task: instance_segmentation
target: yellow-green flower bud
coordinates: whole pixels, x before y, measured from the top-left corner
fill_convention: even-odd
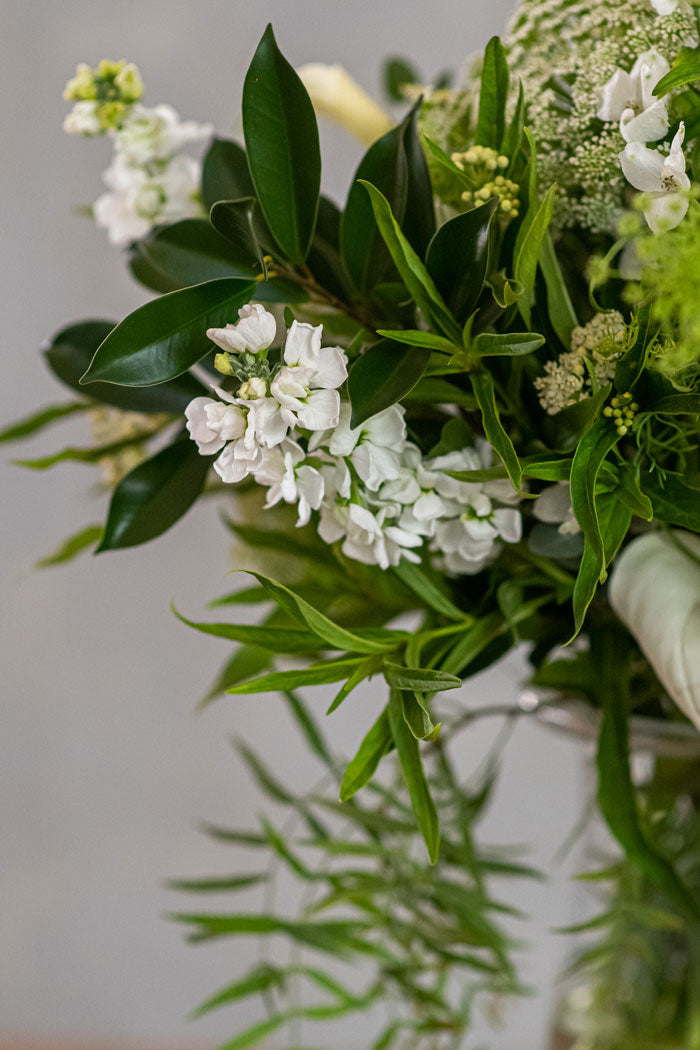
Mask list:
[[[94,100],[97,96],[97,92],[94,75],[92,70],[86,63],[81,63],[77,65],[76,75],[67,82],[63,95],[64,99],[70,101],[75,101]]]
[[[119,90],[122,100],[126,103],[132,103],[137,101],[143,96],[143,82],[139,71],[136,65],[131,63],[124,66],[119,72],[115,78],[115,85]]]
[[[235,375],[238,365],[235,355],[228,352],[223,352],[215,354],[214,366],[217,371],[224,375]]]

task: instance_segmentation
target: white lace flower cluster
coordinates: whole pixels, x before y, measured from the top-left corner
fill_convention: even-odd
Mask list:
[[[555,360],[544,363],[544,376],[536,377],[533,381],[540,403],[548,414],[555,415],[564,408],[591,395],[593,389],[592,376],[597,387],[603,386],[613,379],[621,345],[624,341],[626,330],[624,319],[618,311],[597,313],[587,325],[574,327],[571,337],[570,350],[563,353]]]
[[[111,103],[102,103],[92,97],[93,90],[104,90],[101,77],[97,75],[103,64],[93,72],[86,66],[79,67],[78,75],[69,85],[67,97],[78,100],[64,122],[65,132],[90,136],[108,133],[113,140],[115,151],[113,160],[102,176],[107,189],[94,203],[93,212],[97,224],[106,229],[110,243],[122,246],[145,236],[156,225],[202,214],[200,195],[201,160],[185,151],[206,141],[214,133],[211,125],[182,120],[170,105],[147,107],[140,102],[140,78],[136,67],[125,65],[113,80],[120,97]],[[128,94],[119,85],[126,73],[138,82],[139,90]],[[123,64],[106,64],[118,69]]]
[[[222,363],[241,383],[234,395],[214,386],[218,398],[198,397],[186,408],[187,428],[204,456],[219,453],[213,467],[225,483],[235,483],[250,475],[268,490],[266,507],[282,502],[298,506],[298,525],[308,524],[312,511],[319,511],[319,536],[328,543],[339,542],[347,557],[385,569],[406,558],[417,563],[425,546],[440,559],[446,571],[454,575],[478,572],[497,551],[500,542],[518,542],[522,532],[521,515],[514,505],[520,499],[508,481],[469,483],[450,478],[448,471],[481,470],[492,465],[492,451],[487,442],[425,460],[418,448],[407,440],[403,407],[394,405],[352,428],[350,403],[340,398],[339,390],[347,376],[346,356],[339,347],[322,347],[322,328],[295,321],[286,334],[280,364],[271,367],[266,356],[276,337],[276,319],[257,303],[241,308],[238,322],[221,329],[209,329],[207,334],[227,355],[236,354],[236,364]]]

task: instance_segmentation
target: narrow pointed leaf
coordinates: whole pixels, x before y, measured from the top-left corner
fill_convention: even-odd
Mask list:
[[[78,412],[84,412],[90,407],[87,401],[48,406],[35,413],[0,430],[0,443],[15,441],[28,437],[50,425]]]
[[[480,297],[486,275],[489,257],[489,236],[498,203],[496,198],[481,206],[449,220],[441,226],[431,241],[426,256],[426,267],[452,314],[460,324],[464,324],[475,308]]]
[[[250,644],[279,653],[311,653],[318,651],[320,643],[317,635],[308,630],[292,628],[283,628],[265,625],[200,622],[193,621],[180,614],[175,607],[171,606],[173,613],[183,623],[199,632],[241,643]]]
[[[91,546],[98,543],[103,533],[103,525],[90,525],[66,539],[56,550],[40,559],[35,564],[35,568],[45,568],[66,563]]]
[[[238,684],[225,690],[230,695],[244,695],[262,692],[282,692],[304,686],[328,684],[344,680],[358,666],[359,659],[352,660],[320,662],[299,670],[274,672],[256,679]]]
[[[347,767],[341,784],[339,797],[341,802],[346,802],[367,783],[374,773],[382,757],[390,750],[393,741],[387,709],[384,709],[369,731],[363,739],[357,752]]]
[[[397,750],[402,771],[409,793],[414,813],[425,842],[430,862],[436,863],[439,853],[439,822],[436,808],[431,796],[422,765],[418,743],[406,724],[399,691],[392,691],[388,709],[391,735]]]
[[[505,50],[499,38],[495,36],[489,40],[485,50],[482,70],[476,133],[476,143],[500,151],[505,137],[506,127],[505,119],[509,82],[508,62]]]
[[[473,390],[481,411],[485,436],[503,463],[515,489],[519,490],[522,478],[522,469],[514,446],[501,421],[496,403],[494,384],[491,374],[483,369],[473,371],[470,375]]]

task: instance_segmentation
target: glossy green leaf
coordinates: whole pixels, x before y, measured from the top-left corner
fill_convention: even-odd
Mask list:
[[[247,267],[253,277],[253,267],[257,268],[259,273],[264,273],[264,256],[272,250],[272,242],[266,242],[264,232],[261,237],[258,204],[255,196],[243,198],[219,201],[213,205],[210,214],[210,222],[214,232],[228,244],[230,251],[240,259],[243,266]]]
[[[547,231],[543,240],[539,258],[539,262],[545,282],[548,314],[550,322],[556,334],[564,346],[570,347],[572,329],[577,326],[578,322],[561,269],[556,253],[551,233]]]
[[[354,429],[372,416],[399,402],[415,385],[421,378],[427,366],[430,356],[429,350],[414,347],[408,348],[398,347],[389,340],[385,340],[367,349],[351,368],[348,377],[348,392],[352,409],[350,426]]]
[[[405,667],[385,659],[384,664],[384,674],[389,685],[395,689],[422,692],[438,692],[462,687],[461,679],[454,675],[433,669]]]
[[[211,462],[210,458],[199,455],[196,444],[187,438],[183,438],[166,447],[136,467],[119,482],[112,496],[103,538],[97,552],[139,545],[162,534],[184,515],[200,494]]]
[[[175,607],[171,606],[173,613],[184,624],[202,633],[236,642],[255,645],[262,648],[269,648],[272,652],[283,653],[312,653],[318,651],[321,644],[317,635],[308,630],[297,628],[284,628],[267,625],[259,625],[201,622],[192,621],[179,613]]]
[[[230,277],[244,278],[249,281],[255,278],[251,265],[255,262],[255,256],[250,252],[238,249],[206,219],[188,218],[167,226],[156,227],[148,236],[138,243],[139,248],[148,260],[170,280],[182,288],[219,278]]]
[[[582,438],[573,457],[570,479],[570,493],[575,516],[596,558],[602,565],[605,560],[604,544],[598,519],[596,499],[596,485],[601,467],[608,453],[620,439],[618,433],[609,421],[601,418],[594,425]],[[601,570],[601,583],[605,578],[604,564]]]
[[[222,200],[232,200],[254,195],[255,193],[244,148],[232,140],[215,138],[204,157],[202,173],[202,199],[205,209],[209,212],[215,203]]]
[[[360,661],[356,658],[341,661],[335,660],[324,661],[296,670],[274,672],[255,679],[238,684],[225,690],[228,694],[237,695],[255,694],[261,692],[282,692],[300,687],[327,684],[345,680],[354,670]]]
[[[8,426],[0,431],[0,443],[15,441],[31,436],[48,426],[78,412],[85,412],[90,406],[86,401],[49,406],[33,413],[27,417]]]
[[[683,47],[669,72],[657,82],[652,93],[657,98],[661,98],[674,89],[700,80],[700,48]]]
[[[556,186],[554,183],[548,190],[531,218],[526,217],[527,230],[517,250],[514,261],[514,278],[521,286],[518,302],[520,312],[527,326],[531,327],[531,303],[535,285],[537,266],[545,239],[553,214]]]
[[[409,242],[422,256],[435,228],[432,188],[425,158],[415,130],[419,104],[415,104],[401,123],[374,142],[361,161],[352,181],[340,227],[340,244],[342,254],[353,282],[361,293],[369,293],[393,272],[391,260],[375,222],[371,205],[360,183],[365,180],[376,186],[387,199]]]
[[[544,336],[534,333],[498,333],[484,332],[477,335],[472,342],[471,348],[479,357],[494,356],[521,356],[531,353],[541,347],[545,341]]]
[[[429,244],[425,261],[427,270],[452,314],[460,324],[464,324],[475,308],[481,294],[488,267],[490,234],[499,199],[494,198],[483,205],[450,219],[439,228]]]
[[[501,422],[495,398],[494,382],[490,373],[482,368],[470,373],[473,390],[481,411],[484,430],[487,439],[503,463],[514,487],[519,490],[522,478],[522,469],[512,442]]]
[[[286,257],[297,264],[306,258],[315,228],[320,189],[321,161],[318,131],[314,110],[307,92],[298,75],[279,50],[271,26],[268,24],[245,77],[242,106],[243,127],[250,171],[256,195],[269,228]]]
[[[405,586],[409,588],[428,607],[454,621],[461,621],[466,619],[466,614],[459,609],[450,599],[440,586],[443,582],[442,577],[433,578],[429,571],[402,558],[398,565],[392,570]]]
[[[439,855],[439,823],[438,816],[424,773],[418,743],[408,727],[404,718],[400,692],[392,690],[388,707],[391,735],[396,747],[404,779],[409,792],[414,813],[425,842],[431,864],[436,863]]]
[[[660,521],[696,532],[700,532],[700,489],[688,485],[678,476],[668,473],[661,479],[657,472],[641,475],[640,482],[641,489],[650,499],[653,505],[655,517]]]
[[[425,314],[450,340],[459,342],[461,336],[460,328],[455,322],[427,270],[405,236],[392,212],[390,205],[382,193],[369,183],[360,180],[369,195],[377,225],[395,264],[412,298]]]
[[[84,396],[119,408],[136,412],[181,414],[192,399],[205,393],[205,388],[192,376],[187,373],[154,388],[123,388],[110,383],[91,383],[89,388],[80,384],[80,379],[90,364],[98,348],[116,327],[110,321],[96,320],[82,322],[64,328],[54,336],[49,347],[45,352],[46,361],[53,373],[64,383]]]
[[[350,652],[370,654],[385,652],[396,644],[389,633],[388,641],[380,641],[351,631],[336,624],[289,588],[256,572],[251,572],[267,591],[272,599],[294,619],[304,624],[331,647]]]
[[[221,327],[237,319],[237,310],[254,296],[255,283],[233,278],[223,278],[170,293],[143,305],[122,321],[105,339],[96,352],[80,384],[88,384],[100,380],[115,384],[138,387],[163,383],[180,375],[206,355],[213,347],[206,334],[208,327]]]
[[[45,568],[66,563],[87,549],[100,541],[103,531],[103,525],[91,525],[77,532],[64,541],[56,550],[40,559],[35,564],[34,568]]]
[[[388,710],[386,707],[381,713],[371,728],[363,739],[357,752],[346,768],[341,785],[339,797],[341,802],[346,802],[370,780],[383,756],[390,750],[393,740],[389,722]]]
[[[490,39],[485,50],[483,60],[475,143],[500,151],[505,137],[506,125],[506,111],[509,83],[509,74],[506,52],[499,38],[495,36]]]

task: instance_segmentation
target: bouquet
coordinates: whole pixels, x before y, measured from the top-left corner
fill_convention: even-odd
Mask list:
[[[389,1003],[393,1009],[372,1047],[466,1047],[473,1012],[524,992],[491,879],[536,875],[514,856],[481,845],[476,829],[496,774],[493,762],[480,780],[454,765],[451,743],[490,709],[473,705],[466,681],[519,645],[528,647],[532,691],[505,713],[517,715],[579,699],[598,733],[598,805],[620,850],[597,876],[610,882],[604,913],[585,926],[598,941],[578,958],[578,1047],[696,1046],[700,862],[697,757],[679,769],[659,759],[643,783],[630,772],[630,727],[679,734],[693,749],[700,720],[700,202],[700,6],[683,0],[521,0],[506,31],[460,74],[427,84],[403,59],[387,62],[386,86],[404,114],[395,121],[338,67],[292,67],[267,26],[247,73],[242,98],[243,144],[181,119],[169,105],[145,106],[140,72],[123,61],[81,66],[66,88],[68,133],[112,138],[115,154],[91,213],[154,298],[119,323],[95,318],[69,325],[51,339],[44,360],[72,397],[4,430],[2,440],[18,439],[80,411],[89,418],[94,443],[21,463],[38,470],[69,458],[99,464],[110,498],[106,521],[70,538],[43,562],[60,563],[91,547],[101,553],[148,542],[173,526],[200,497],[223,499],[244,580],[212,604],[229,615],[222,621],[179,619],[234,646],[208,697],[274,692],[290,709],[326,777],[301,798],[291,793],[244,743],[239,749],[257,782],[293,816],[281,831],[264,817],[258,830],[209,828],[214,837],[268,854],[309,889],[300,915],[276,910],[180,913],[194,940],[253,933],[290,941],[289,963],[262,959],[201,1006],[200,1013],[259,995],[264,1019],[232,1034],[229,1050],[251,1046],[285,1027],[299,1046],[308,1026]],[[330,752],[306,689],[333,684],[329,716],[367,679],[376,687],[377,719],[358,728],[349,761]],[[367,146],[341,207],[322,195],[317,111],[345,123]],[[180,883],[189,892],[238,891],[268,877],[262,874]],[[261,624],[235,621],[241,607],[261,606]]]

